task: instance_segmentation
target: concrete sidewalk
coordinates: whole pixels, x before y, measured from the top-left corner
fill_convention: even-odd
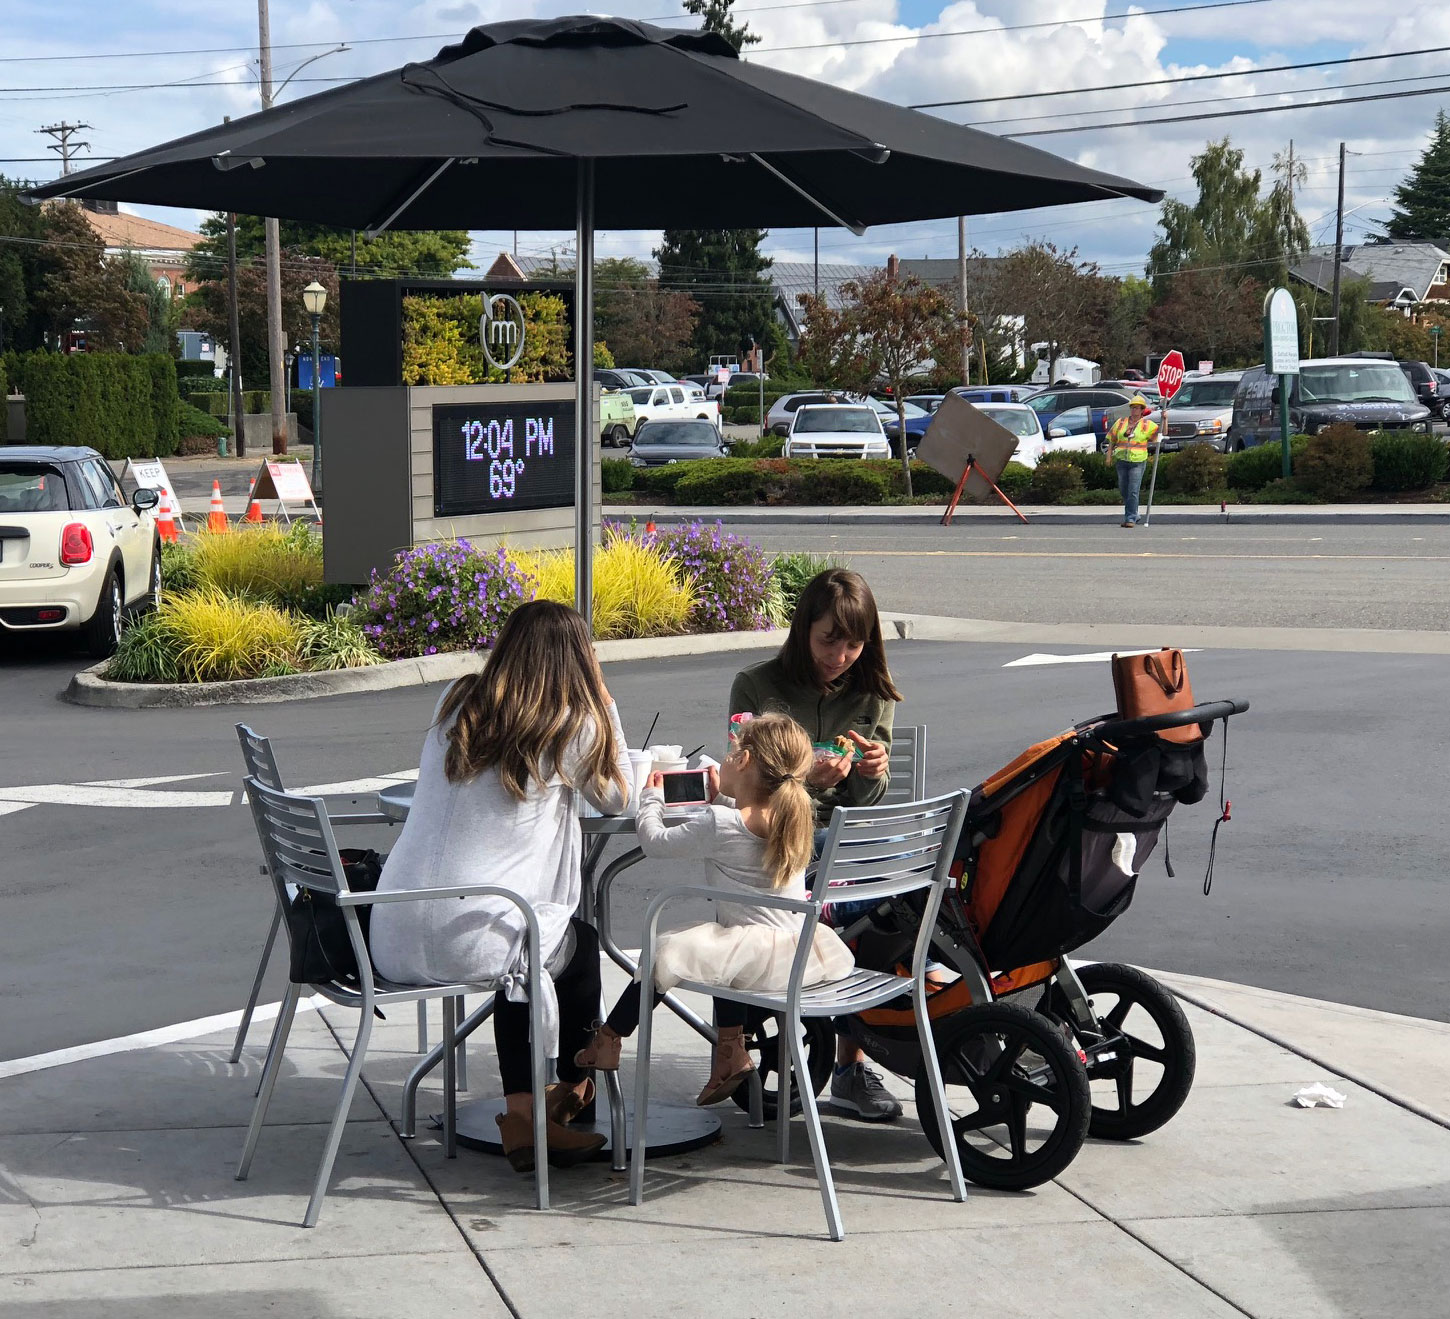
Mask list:
[[[1450,1274],[1441,1242],[1450,1223],[1450,1129],[1375,1092],[1411,1092],[1437,1110],[1450,1072],[1450,1026],[1180,976],[1170,980],[1213,1010],[1187,1006],[1198,1043],[1198,1081],[1183,1111],[1161,1131],[1126,1145],[1091,1141],[1058,1181],[1019,1195],[970,1188],[966,1204],[954,1204],[916,1121],[908,1084],[890,1080],[908,1105],[902,1122],[878,1128],[828,1116],[825,1125],[848,1235],[844,1245],[828,1242],[803,1130],[797,1123],[789,1166],[773,1164],[774,1130],[749,1131],[744,1112],[722,1105],[723,1141],[702,1151],[652,1163],[643,1207],[629,1207],[625,1177],[598,1163],[552,1176],[553,1210],[532,1210],[532,1184],[497,1159],[463,1150],[449,1162],[431,1131],[406,1144],[394,1135],[400,1084],[414,1058],[411,1012],[379,1022],[319,1227],[298,1227],[355,1016],[335,1009],[300,1015],[249,1182],[232,1180],[269,1026],[256,1025],[243,1065],[227,1065],[230,1031],[32,1070],[0,1063],[0,1234],[0,1314],[18,1319],[163,1319],[284,1313],[295,1318],[462,1316],[834,1315],[846,1310],[884,1319],[944,1314],[1194,1317],[1443,1316]],[[657,1014],[656,1083],[662,1099],[689,1102],[709,1065],[702,1044],[666,1011]],[[1348,1094],[1344,1110],[1300,1110],[1289,1101],[1297,1088],[1321,1080]],[[474,1093],[498,1092],[488,1028],[469,1050]],[[426,1084],[419,1114],[438,1111],[439,1085]],[[1321,1058],[1316,1064],[1258,1030]],[[610,967],[609,994],[623,982]]]

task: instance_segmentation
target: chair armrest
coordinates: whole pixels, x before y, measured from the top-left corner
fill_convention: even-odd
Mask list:
[[[329,815],[329,822],[334,825],[345,824],[373,824],[394,825],[398,822],[386,815],[379,812],[365,813]]]

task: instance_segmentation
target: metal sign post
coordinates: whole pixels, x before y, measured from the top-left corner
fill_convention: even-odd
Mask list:
[[[1285,288],[1274,288],[1266,296],[1263,316],[1265,360],[1266,371],[1278,377],[1279,408],[1281,437],[1282,476],[1287,479],[1291,474],[1291,459],[1289,397],[1291,389],[1291,377],[1298,375],[1300,354],[1297,307],[1290,293]]]

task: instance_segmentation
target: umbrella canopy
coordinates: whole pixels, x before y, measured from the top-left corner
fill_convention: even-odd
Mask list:
[[[911,220],[1023,209],[1122,196],[1158,201],[1161,191],[1077,165],[1041,150],[742,59],[721,36],[605,17],[570,17],[482,25],[431,59],[321,93],[77,173],[35,189],[37,197],[75,196],[267,215],[350,228],[573,228],[578,220],[578,160],[597,161],[593,222],[601,228],[865,226]]]

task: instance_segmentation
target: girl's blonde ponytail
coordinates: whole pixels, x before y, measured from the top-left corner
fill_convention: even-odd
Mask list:
[[[739,736],[738,747],[749,751],[763,783],[770,795],[766,804],[770,814],[769,832],[766,839],[765,862],[775,888],[784,887],[809,864],[813,850],[814,806],[804,782],[814,763],[814,752],[806,731],[794,720],[785,714],[764,714],[744,725]]]

